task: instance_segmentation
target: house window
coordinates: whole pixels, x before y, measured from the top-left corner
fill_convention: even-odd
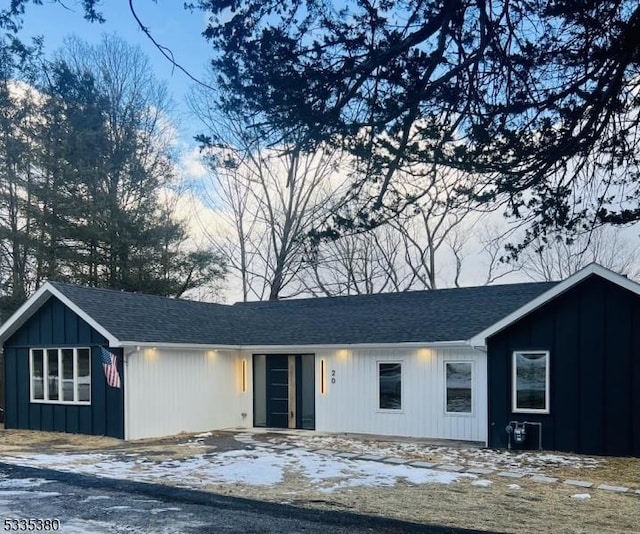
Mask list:
[[[46,349],[30,349],[30,358],[31,402],[70,404],[89,404],[91,387],[90,348],[48,348]]]
[[[378,363],[379,377],[379,408],[383,410],[400,410],[402,407],[401,403],[402,383],[402,367],[401,363]]]
[[[538,413],[549,413],[549,351],[515,351],[513,355],[513,412]]]
[[[472,410],[472,362],[445,362],[446,386],[446,413],[451,414],[471,414]]]

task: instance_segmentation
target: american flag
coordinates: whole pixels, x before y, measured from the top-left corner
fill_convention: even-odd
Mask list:
[[[101,351],[103,367],[107,383],[112,387],[117,388],[121,388],[121,383],[119,374],[117,368],[117,357],[109,351],[103,347],[100,347]]]

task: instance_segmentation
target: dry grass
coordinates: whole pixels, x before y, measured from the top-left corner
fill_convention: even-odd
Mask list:
[[[46,432],[23,430],[3,430],[0,430],[0,452],[5,452],[35,450],[80,451],[95,450],[101,450],[120,446],[123,442],[117,439],[101,436],[92,436],[76,434],[65,434],[53,432]]]
[[[200,446],[196,443],[192,443],[188,446],[184,446],[193,435],[189,434],[183,434],[166,438],[156,438],[127,441],[109,437],[26,430],[4,429],[0,431],[0,453],[27,452],[134,452],[149,454],[156,460],[160,460],[191,457],[194,453],[194,449]],[[224,432],[213,437],[233,441],[232,434]],[[205,449],[212,450],[218,449],[216,444],[208,444]]]
[[[583,490],[559,484],[547,485],[517,480],[518,489],[508,488],[514,481],[493,479],[493,484],[488,488],[473,486],[471,480],[465,479],[448,485],[438,484],[415,485],[400,483],[393,487],[361,487],[334,491],[330,493],[322,492],[313,487],[302,477],[290,473],[280,485],[257,488],[245,485],[211,485],[206,490],[224,494],[323,509],[348,511],[394,518],[422,523],[443,525],[496,532],[510,532],[597,533],[637,533],[640,522],[640,494],[618,494],[602,491],[590,491],[591,499],[579,500],[572,497]]]
[[[295,470],[289,470],[280,484],[266,487],[241,484],[211,485],[203,489],[216,493],[324,509],[349,511],[426,523],[500,532],[605,533],[636,533],[640,524],[640,494],[633,492],[621,494],[596,489],[585,490],[558,483],[550,484],[535,483],[525,478],[513,480],[495,474],[483,477],[493,482],[488,488],[472,485],[474,478],[464,478],[450,484],[430,484],[414,485],[401,482],[392,487],[359,487],[325,491]],[[340,450],[366,451],[443,463],[457,462],[480,466],[491,458],[505,468],[517,463],[527,469],[562,478],[581,478],[595,482],[640,487],[640,460],[627,458],[594,458],[573,456],[576,467],[551,464],[542,465],[531,456],[469,448],[442,447],[416,441],[369,440],[315,436],[264,435],[255,438],[304,445],[311,448],[333,448]],[[194,441],[193,436],[184,435],[163,439],[128,442],[102,437],[16,430],[0,431],[0,452],[134,452],[146,455],[152,461],[193,456],[212,449],[225,450],[232,446],[243,447],[233,441],[233,433],[218,432],[205,440]],[[591,499],[579,500],[571,496],[589,492]],[[517,484],[519,488],[508,488],[512,484]]]
[[[387,438],[360,436],[356,439],[348,436],[294,436],[274,433],[261,435],[256,438],[275,443],[287,443],[310,448],[377,454],[384,456],[393,456],[441,464],[454,463],[468,467],[487,467],[496,469],[535,472],[563,479],[586,479],[597,484],[620,485],[640,489],[640,458],[622,458],[578,455],[549,451],[501,451],[465,446],[453,447],[422,440],[397,439],[391,440]]]
[[[359,511],[423,522],[502,532],[552,532],[556,533],[597,532],[637,532],[637,526],[640,519],[640,501],[637,497],[595,492],[590,500],[582,501],[571,497],[578,492],[574,489],[561,486],[543,487],[539,485],[521,484],[522,489],[509,489],[506,483],[495,483],[491,488],[477,488],[465,480],[448,486],[396,487],[392,493],[381,488],[370,491],[354,491]]]

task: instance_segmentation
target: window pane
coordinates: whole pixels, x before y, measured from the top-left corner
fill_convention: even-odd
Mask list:
[[[471,363],[446,363],[446,397],[446,411],[456,413],[471,413],[472,403],[472,378]]]
[[[62,390],[62,401],[74,401],[74,388],[73,357],[73,349],[62,349],[62,381],[63,379]]]
[[[380,409],[401,409],[401,363],[381,363],[379,366],[379,405]]]
[[[300,397],[301,405],[301,427],[304,429],[315,429],[315,355],[311,354],[304,354],[300,356],[300,363],[301,393]]]
[[[48,369],[48,400],[59,400],[58,391],[59,378],[58,359],[58,349],[47,349]]]
[[[546,410],[546,377],[547,355],[538,353],[516,353],[516,409]]]
[[[44,356],[42,350],[32,350],[32,395],[33,399],[44,400]]]
[[[86,402],[90,401],[90,392],[91,388],[90,373],[90,349],[78,349],[77,353],[78,371],[77,370],[78,378],[78,395],[77,400]]]

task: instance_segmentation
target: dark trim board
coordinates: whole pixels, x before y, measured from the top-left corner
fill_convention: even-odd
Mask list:
[[[108,346],[108,341],[56,298],[52,296],[32,317],[8,339],[4,345],[5,368],[4,372],[5,394],[5,428],[68,432],[124,438],[124,371],[122,361],[122,349],[109,349],[117,356],[122,385],[121,390],[108,387],[103,373],[100,346]],[[76,405],[30,402],[29,347],[62,347],[67,346],[91,347],[91,405]]]
[[[542,445],[544,449],[591,454],[623,456],[640,456],[640,297],[603,278],[592,276],[499,333],[488,339],[489,446],[503,448],[507,446],[506,424],[512,421],[529,421],[542,423]],[[512,413],[512,353],[520,350],[548,350],[550,354],[550,414]],[[537,448],[537,432],[531,431],[531,441],[526,442],[527,448]]]

